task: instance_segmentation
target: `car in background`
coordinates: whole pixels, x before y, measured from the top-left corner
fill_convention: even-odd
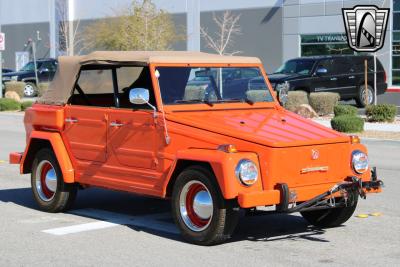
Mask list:
[[[33,61],[29,62],[17,72],[10,72],[3,74],[2,82],[16,81],[20,81],[25,82],[24,93],[25,97],[32,97],[36,96],[38,92],[37,88],[37,84],[35,74],[35,65]],[[39,83],[43,83],[50,82],[53,78],[55,74],[58,64],[56,59],[49,58],[47,59],[38,59],[36,62],[37,76]]]
[[[355,99],[359,108],[374,103],[374,61],[372,56],[334,55],[329,56],[319,56],[295,58],[287,61],[274,73],[268,75],[271,85],[275,89],[286,82],[289,82],[289,90],[302,90],[309,93],[314,92],[335,92],[339,94],[342,100],[348,100]],[[377,95],[383,94],[387,91],[386,73],[379,59],[377,59]],[[367,78],[368,100],[366,100],[365,85],[365,72],[364,61],[367,60],[368,66],[368,74]]]
[[[5,73],[13,72],[15,70],[3,68],[2,71],[3,75]]]

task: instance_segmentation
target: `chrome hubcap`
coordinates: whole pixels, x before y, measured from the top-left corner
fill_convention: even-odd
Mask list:
[[[209,191],[205,185],[199,181],[194,180],[187,183],[183,188],[180,194],[179,202],[180,204],[180,211],[181,217],[186,226],[191,230],[197,232],[205,230],[209,225],[211,221],[213,214],[213,201],[211,195]]]
[[[362,96],[361,96],[363,103],[368,104],[372,104],[373,100],[373,94],[374,94],[372,90],[368,89],[368,101],[366,101],[366,94],[365,96],[366,91],[364,88],[362,91]]]
[[[34,94],[34,89],[32,85],[28,84],[26,85],[25,86],[24,91],[25,95],[30,96]]]
[[[46,160],[45,160],[39,163],[36,171],[35,180],[36,190],[40,199],[47,202],[47,201],[51,201],[54,197],[55,193],[57,189],[57,176],[54,168],[50,162]]]

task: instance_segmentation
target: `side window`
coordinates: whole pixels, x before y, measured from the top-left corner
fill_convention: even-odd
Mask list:
[[[331,75],[333,74],[333,70],[334,66],[333,63],[333,59],[327,59],[323,60],[322,59],[319,63],[318,61],[318,65],[317,69],[320,68],[325,68],[327,71],[326,75]]]
[[[47,69],[51,72],[55,72],[56,70],[56,64],[52,62],[43,62],[42,66],[41,64],[41,69]]]
[[[332,74],[342,75],[345,74],[349,74],[350,72],[354,72],[354,69],[352,69],[352,65],[350,63],[348,59],[344,58],[336,58],[333,62],[333,69]]]
[[[148,104],[140,105],[133,105],[129,100],[129,90],[136,88],[144,88],[149,90],[149,103],[156,107],[154,91],[152,84],[151,78],[150,71],[148,67],[121,67],[117,69],[117,77],[119,92],[119,98],[120,108],[141,109],[152,109]]]
[[[242,78],[254,78],[259,76],[259,71],[255,69],[245,68],[246,69],[242,69]]]
[[[114,105],[113,82],[111,69],[86,69],[81,70],[79,79],[71,97],[69,103],[73,105],[83,105],[92,106],[109,107],[113,107]]]

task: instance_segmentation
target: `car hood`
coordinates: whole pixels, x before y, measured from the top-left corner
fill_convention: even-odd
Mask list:
[[[269,81],[274,83],[288,81],[308,77],[308,75],[298,74],[288,74],[280,73],[276,73],[274,74],[269,74],[268,77]]]
[[[312,121],[280,108],[264,109],[233,110],[186,112],[174,112],[167,115],[167,120],[224,135],[272,147],[285,147],[320,144],[333,143],[349,142],[349,137]]]

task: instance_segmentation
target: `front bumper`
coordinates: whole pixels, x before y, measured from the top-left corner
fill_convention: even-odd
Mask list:
[[[377,179],[375,168],[372,172],[371,181],[363,181],[359,180],[355,177],[348,177],[348,181],[336,184],[328,184],[308,186],[296,188],[291,188],[281,189],[283,188],[282,184],[278,185],[276,189],[249,193],[240,193],[238,196],[238,202],[240,207],[245,208],[251,208],[259,206],[269,206],[274,205],[286,207],[290,203],[296,203],[307,202],[325,194],[322,198],[323,198],[330,194],[336,196],[340,196],[339,191],[345,189],[356,189],[359,191],[359,195],[363,197],[368,193],[378,193],[382,191],[383,182]]]

